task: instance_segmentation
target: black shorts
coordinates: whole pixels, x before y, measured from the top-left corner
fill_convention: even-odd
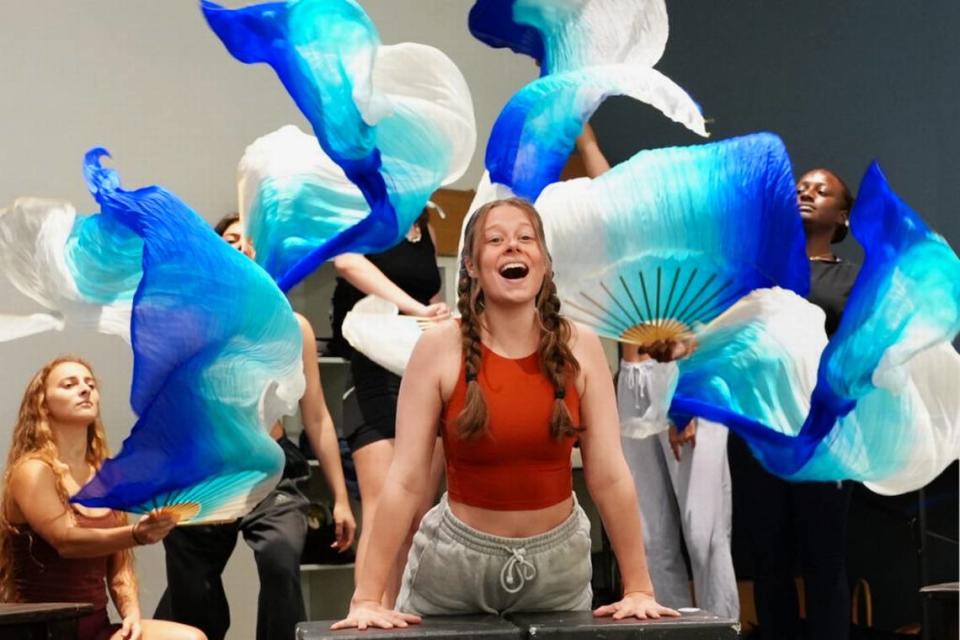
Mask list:
[[[345,439],[352,454],[364,446],[380,440],[393,439],[395,435],[395,424],[397,396],[387,395],[359,402],[355,388],[344,398],[343,413]]]
[[[343,431],[344,437],[352,453],[367,445],[377,441],[395,438],[395,427],[400,378],[374,364],[359,354],[355,353],[352,360],[352,371],[354,378],[354,386],[346,395],[343,401]]]

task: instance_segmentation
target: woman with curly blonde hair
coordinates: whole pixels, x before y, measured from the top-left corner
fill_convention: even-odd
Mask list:
[[[461,321],[450,321],[424,333],[411,356],[400,390],[395,454],[373,524],[368,558],[360,574],[348,617],[333,627],[406,626],[423,615],[580,610],[592,607],[589,522],[572,491],[571,448],[579,439],[587,486],[608,532],[623,575],[624,594],[620,601],[594,609],[595,615],[645,618],[679,614],[656,603],[647,569],[634,486],[620,447],[618,418],[612,381],[599,339],[593,332],[562,317],[541,219],[529,202],[513,198],[484,204],[466,224],[458,290]],[[448,494],[421,521],[409,555],[395,612],[384,608],[379,601],[395,556],[430,485],[427,472],[438,427],[442,435],[447,465]]]
[[[106,509],[90,509],[69,503],[69,498],[96,473],[108,453],[101,417],[99,390],[90,366],[80,358],[69,356],[52,359],[31,380],[23,396],[3,479],[2,507],[0,511],[0,600],[7,602],[84,602],[93,604],[96,611],[80,619],[79,636],[82,640],[137,640],[191,640],[205,637],[198,631],[185,625],[141,619],[131,548],[136,545],[156,543],[169,533],[176,522],[151,513],[130,526],[123,514]],[[111,625],[106,614],[107,586],[123,624]]]

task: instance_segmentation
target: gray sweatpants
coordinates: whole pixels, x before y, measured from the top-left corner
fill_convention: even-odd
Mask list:
[[[483,613],[501,614],[515,612],[589,610],[592,602],[592,578],[590,524],[588,518],[576,501],[569,517],[557,527],[540,535],[523,538],[510,538],[491,535],[470,527],[453,516],[445,494],[439,503],[424,516],[410,550],[396,606],[397,610],[424,615]]]

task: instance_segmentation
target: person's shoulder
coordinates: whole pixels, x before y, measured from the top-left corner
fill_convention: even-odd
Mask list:
[[[305,339],[308,338],[314,339],[315,337],[314,331],[311,324],[307,318],[298,312],[293,312],[293,315],[297,322],[301,332]]]
[[[851,287],[857,278],[861,269],[861,264],[847,260],[840,260],[836,265],[836,271],[838,279],[842,280]]]
[[[569,342],[571,349],[584,348],[592,348],[601,346],[599,337],[593,329],[587,325],[568,319],[567,320],[571,328],[570,338]]]
[[[423,333],[418,342],[417,346],[424,349],[443,349],[436,354],[444,354],[453,346],[458,346],[461,338],[460,325],[458,320],[452,318],[434,323],[428,328],[424,329]]]
[[[424,329],[416,344],[408,366],[406,372],[416,371],[414,378],[447,380],[456,376],[456,372],[460,370],[462,352],[459,323],[451,318],[434,324],[428,328]]]
[[[31,455],[23,458],[14,463],[10,471],[10,483],[13,487],[27,485],[34,486],[39,482],[56,481],[56,474],[50,463],[36,456]]]
[[[841,259],[834,261],[825,261],[815,260],[810,262],[811,271],[825,278],[835,280],[854,280],[857,276],[861,268],[861,264],[845,259]]]
[[[47,474],[54,475],[54,469],[50,463],[37,456],[29,455],[15,462],[11,474],[28,474],[32,475],[41,474]]]
[[[569,346],[573,355],[582,366],[597,362],[605,361],[604,351],[599,337],[593,329],[587,325],[577,322],[568,320],[571,326],[571,332],[569,342]]]
[[[849,260],[845,259],[841,259],[835,263],[838,270],[846,272],[851,272],[856,273],[861,269],[861,265],[859,263]]]

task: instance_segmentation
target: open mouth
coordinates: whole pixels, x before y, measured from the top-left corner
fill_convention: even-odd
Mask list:
[[[513,280],[521,279],[526,276],[530,269],[524,264],[517,262],[513,262],[511,263],[507,263],[500,267],[499,274],[506,279]]]

